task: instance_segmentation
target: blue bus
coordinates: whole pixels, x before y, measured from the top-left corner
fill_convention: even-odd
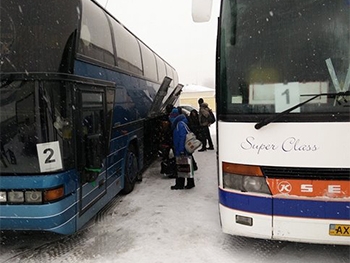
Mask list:
[[[136,181],[141,179],[141,173],[157,153],[157,127],[166,103],[176,101],[182,86],[178,81],[177,71],[126,28],[95,1],[86,0],[34,1],[15,0],[1,2],[0,37],[0,63],[1,67],[0,104],[0,230],[19,230],[48,231],[66,235],[76,232],[83,226],[118,193],[126,194],[132,191]]]

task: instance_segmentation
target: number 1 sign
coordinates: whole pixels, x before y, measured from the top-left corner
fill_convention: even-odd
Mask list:
[[[300,92],[299,85],[296,81],[292,83],[284,84],[281,83],[275,84],[275,112],[281,112],[291,107],[300,103]],[[293,112],[300,112],[300,108],[298,108],[292,111]]]
[[[45,172],[54,171],[62,169],[62,162],[59,144],[58,140],[54,142],[51,142],[39,144],[37,144],[37,150],[40,168],[40,172]]]

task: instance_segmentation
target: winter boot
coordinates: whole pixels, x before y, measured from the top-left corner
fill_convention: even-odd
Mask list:
[[[192,159],[193,163],[193,170],[196,171],[198,170],[198,166],[196,162],[195,163],[194,159]]]
[[[175,190],[184,189],[185,178],[181,177],[177,177],[179,178],[176,178],[176,182],[174,186],[171,186],[171,190]]]
[[[194,180],[194,178],[187,178],[187,185],[185,187],[186,189],[190,189],[194,187],[195,187]]]

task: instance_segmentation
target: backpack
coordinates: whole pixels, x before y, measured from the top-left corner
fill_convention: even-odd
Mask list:
[[[209,111],[209,115],[208,120],[210,124],[211,124],[215,123],[216,119],[214,114],[213,113],[211,109]]]

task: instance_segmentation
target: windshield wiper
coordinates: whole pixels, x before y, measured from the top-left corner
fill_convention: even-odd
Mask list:
[[[322,93],[315,95],[309,99],[298,104],[284,111],[267,118],[259,122],[254,126],[256,128],[254,129],[259,129],[269,124],[270,123],[275,121],[279,119],[285,115],[311,101],[321,96],[336,96],[334,97],[341,96],[348,96],[350,95],[350,91],[348,90],[349,91],[334,93]]]

